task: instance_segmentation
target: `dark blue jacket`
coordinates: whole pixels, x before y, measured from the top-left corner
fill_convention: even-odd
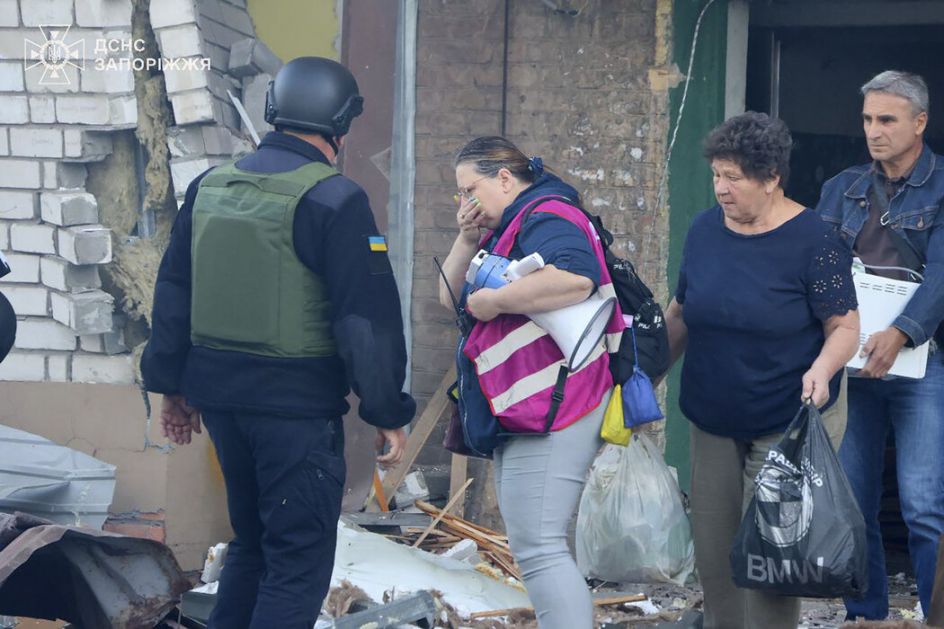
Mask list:
[[[379,427],[398,427],[409,423],[415,413],[415,401],[401,390],[405,381],[406,352],[398,292],[386,252],[371,251],[367,238],[379,234],[365,193],[355,182],[343,176],[334,176],[316,185],[299,203],[294,220],[294,248],[301,261],[325,282],[331,305],[332,324],[338,355],[324,358],[275,358],[190,345],[192,206],[203,174],[190,184],[173,229],[169,245],[161,263],[155,289],[151,337],[143,353],[141,366],[146,388],[153,392],[185,395],[189,403],[201,410],[233,410],[304,417],[338,417],[350,409],[345,399],[351,387],[360,399],[359,414],[364,420]],[[254,172],[286,172],[312,161],[329,162],[316,147],[293,136],[277,132],[266,134],[257,151],[236,163],[239,168]]]
[[[920,345],[932,338],[944,318],[944,213],[941,206],[944,201],[944,157],[934,154],[926,144],[907,181],[889,201],[887,225],[908,243],[925,266],[922,272],[924,280],[893,325],[906,334],[914,345]],[[865,164],[847,169],[825,183],[816,210],[824,220],[836,228],[844,241],[851,249],[869,214],[873,164]]]

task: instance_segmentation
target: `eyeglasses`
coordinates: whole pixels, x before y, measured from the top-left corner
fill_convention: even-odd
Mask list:
[[[457,193],[454,197],[457,201],[462,198],[469,199],[472,195],[472,191],[474,187],[478,182],[483,180],[492,176],[493,175],[485,175],[473,181],[468,187],[462,188],[458,188]]]

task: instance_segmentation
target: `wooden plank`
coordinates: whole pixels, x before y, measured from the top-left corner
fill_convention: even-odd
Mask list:
[[[383,490],[382,482],[380,478],[379,472],[375,466],[373,477],[373,481],[372,485],[377,503],[381,512],[389,512],[389,501],[386,496],[386,494]]]
[[[457,494],[466,482],[468,471],[468,460],[466,456],[453,454],[451,458],[449,497],[451,501]],[[465,502],[464,497],[455,506],[453,513],[459,517],[464,518]],[[465,489],[461,490],[464,494]]]
[[[459,493],[452,497],[442,510],[433,520],[423,532],[413,545],[414,548],[419,546],[426,538],[432,529],[445,517],[447,513],[454,505],[454,504],[463,493],[468,486],[475,479],[468,479],[460,489]]]
[[[385,513],[378,513],[356,512],[345,514],[345,518],[347,518],[359,526],[366,527],[417,527],[421,530],[426,527],[431,520],[431,516],[421,513],[405,513],[397,511],[393,511]]]
[[[454,364],[445,375],[439,387],[429,401],[421,416],[412,427],[407,443],[406,450],[399,464],[387,472],[383,480],[382,486],[384,494],[388,496],[393,496],[412,466],[419,453],[441,417],[452,403],[448,398],[447,390],[456,381],[456,370]],[[372,504],[370,511],[376,510],[376,505]]]

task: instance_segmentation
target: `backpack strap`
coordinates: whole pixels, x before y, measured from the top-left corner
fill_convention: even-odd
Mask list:
[[[922,272],[926,265],[924,260],[920,256],[918,252],[897,232],[893,229],[887,226],[885,221],[882,219],[882,225],[887,228],[887,232],[892,243],[901,257],[904,266],[916,272]],[[876,173],[873,177],[872,186],[872,190],[885,207],[887,217],[887,209],[891,203],[883,183]]]
[[[548,195],[550,196],[539,198],[540,202],[551,200],[556,200],[561,201],[579,210],[588,220],[600,238],[601,243],[605,252],[608,251],[614,241],[614,237],[610,231],[606,229],[600,216],[592,214],[575,201],[563,195]],[[525,209],[525,214],[522,219],[522,224],[527,220],[540,203],[536,203]]]
[[[538,200],[523,210],[520,224],[523,225],[540,204],[546,201],[555,200],[563,202],[581,211],[599,236],[604,252],[609,251],[609,246],[613,241],[613,236],[602,224],[602,220],[598,217],[587,212],[583,207],[573,200],[563,195],[549,195]],[[559,370],[557,379],[551,395],[551,402],[542,435],[549,433],[564,398],[565,386],[570,370],[563,364]]]
[[[544,433],[549,433],[556,417],[558,411],[564,399],[564,390],[569,372],[567,365],[561,365],[555,385],[551,395],[551,402],[544,428]]]

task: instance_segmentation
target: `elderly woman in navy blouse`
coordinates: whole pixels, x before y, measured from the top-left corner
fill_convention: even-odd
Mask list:
[[[742,515],[753,495],[753,480],[770,446],[777,442],[805,398],[819,406],[834,447],[838,447],[846,422],[844,366],[857,349],[859,334],[857,304],[851,276],[851,253],[812,210],[784,196],[792,140],[785,124],[764,114],[750,112],[731,118],[710,133],[704,152],[710,163],[718,204],[696,216],[687,235],[676,293],[666,313],[673,359],[685,353],[679,406],[691,423],[692,490],[691,505],[696,564],[704,590],[704,628],[795,628],[798,624],[800,600],[734,587],[728,555]]]

